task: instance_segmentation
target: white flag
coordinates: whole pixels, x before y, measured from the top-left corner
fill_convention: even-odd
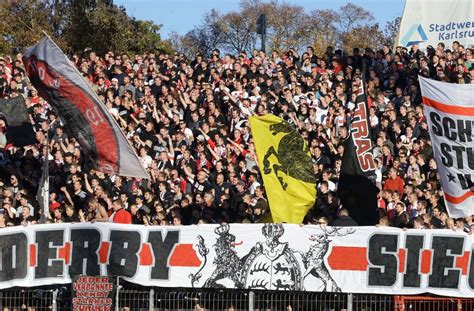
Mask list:
[[[474,145],[473,141],[474,111],[474,84],[454,84],[441,82],[420,77],[421,91],[435,158],[437,163],[446,204],[450,216],[454,218],[466,217],[474,214],[474,168]]]

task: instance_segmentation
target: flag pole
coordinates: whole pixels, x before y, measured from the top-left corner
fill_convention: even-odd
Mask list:
[[[43,170],[40,185],[38,190],[37,199],[39,203],[40,207],[40,213],[41,215],[39,221],[40,224],[43,224],[47,222],[47,220],[51,219],[51,215],[49,209],[49,154],[50,134],[49,132],[51,128],[51,123],[48,127],[46,134],[46,144],[45,151],[43,157]]]

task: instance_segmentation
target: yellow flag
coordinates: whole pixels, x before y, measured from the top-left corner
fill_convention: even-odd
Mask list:
[[[311,157],[303,138],[294,127],[282,119],[274,115],[269,114],[262,116],[253,116],[249,118],[251,130],[258,159],[259,168],[261,172],[272,216],[274,222],[301,223],[309,209],[313,206],[316,198],[316,177],[314,173]]]

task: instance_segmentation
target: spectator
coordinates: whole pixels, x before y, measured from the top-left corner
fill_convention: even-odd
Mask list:
[[[405,210],[406,209],[405,205],[401,202],[397,202],[395,208],[396,213],[391,225],[395,227],[402,228],[406,228],[409,222],[409,219],[407,214]]]
[[[452,53],[445,47],[425,56],[415,44],[406,54],[400,48],[393,52],[386,46],[376,51],[358,49],[336,55],[331,46],[320,56],[309,46],[301,57],[294,50],[267,56],[257,51],[253,57],[212,54],[210,59],[201,54],[189,59],[185,55],[145,54],[132,57],[101,55],[91,52],[77,54],[78,69],[87,77],[128,138],[151,177],[150,181],[110,175],[98,172],[85,161],[84,151],[54,110],[31,86],[23,71],[17,69],[10,77],[2,75],[1,96],[25,96],[37,140],[37,144],[12,149],[4,120],[0,119],[0,178],[4,183],[0,198],[1,205],[0,226],[37,222],[41,214],[38,203],[32,196],[37,190],[42,163],[49,160],[52,222],[105,221],[155,225],[211,223],[216,222],[257,222],[268,214],[268,204],[256,158],[253,139],[248,126],[248,117],[253,114],[273,113],[294,124],[305,140],[313,159],[315,174],[319,181],[317,201],[304,221],[313,223],[322,219],[328,225],[337,224],[347,218],[336,194],[344,148],[342,144],[348,134],[347,128],[353,117],[363,62],[367,64],[367,87],[370,106],[369,115],[377,166],[377,186],[383,190],[379,198],[380,225],[391,224],[400,227],[457,228],[462,225],[459,220],[450,220],[447,216],[422,104],[417,73],[430,75],[433,79],[455,83],[472,83],[474,76],[472,49]],[[50,154],[45,154],[45,135],[50,132]],[[472,219],[464,225],[471,230]],[[2,63],[0,70],[12,64]]]
[[[97,199],[92,197],[93,198],[90,198],[87,204],[87,212],[84,217],[85,217],[85,221],[96,222],[108,222],[109,218],[109,216],[106,209],[99,203]],[[72,215],[68,217],[72,217],[74,215]]]
[[[335,226],[339,226],[341,227],[346,226],[350,227],[351,226],[357,226],[357,224],[349,215],[349,211],[346,209],[341,209],[337,218],[333,221],[332,225]]]
[[[392,167],[389,171],[389,178],[386,179],[385,182],[383,189],[386,190],[396,191],[400,193],[404,192],[404,187],[405,183],[401,177],[397,175],[397,173],[396,169]]]
[[[129,212],[123,208],[122,202],[119,200],[115,200],[112,204],[113,212],[109,219],[110,222],[124,224],[131,224],[132,222],[132,217],[130,213],[131,212]]]

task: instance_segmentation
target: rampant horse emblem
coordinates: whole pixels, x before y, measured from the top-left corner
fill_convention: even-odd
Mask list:
[[[276,124],[272,124],[269,128],[273,135],[277,135],[279,133],[286,133],[279,142],[277,149],[277,152],[272,145],[267,151],[263,159],[264,169],[263,168],[264,174],[269,174],[273,171],[275,175],[278,179],[283,189],[286,190],[288,185],[283,176],[278,173],[282,172],[286,175],[304,182],[316,184],[316,178],[313,169],[313,165],[303,138],[292,125],[285,121]],[[278,164],[274,164],[271,169],[269,159],[273,154],[278,161]]]

